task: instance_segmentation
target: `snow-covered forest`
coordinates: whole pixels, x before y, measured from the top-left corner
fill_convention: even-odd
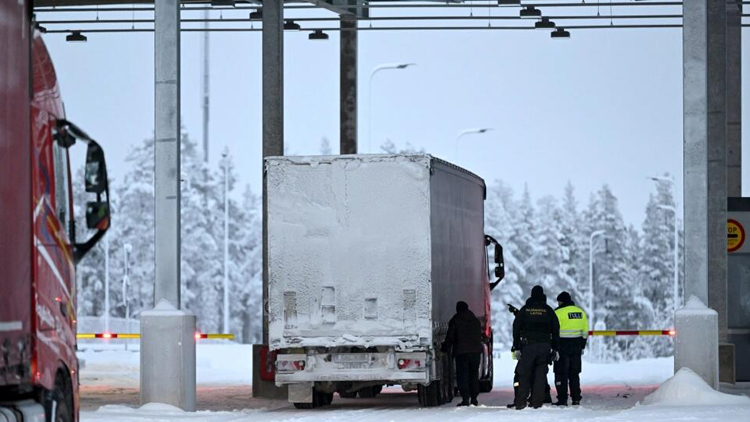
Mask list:
[[[489,181],[485,211],[485,231],[503,243],[507,277],[493,292],[493,324],[496,344],[510,347],[512,315],[507,311],[507,303],[520,308],[535,283],[544,286],[551,306],[560,290],[568,290],[578,304],[588,311],[590,265],[593,269],[594,313],[597,329],[666,329],[672,326],[673,298],[674,211],[675,202],[670,182],[656,182],[640,227],[626,226],[618,208],[617,197],[606,184],[591,194],[587,204],[579,204],[574,186],[568,183],[558,197],[546,196],[535,200],[527,187],[509,186],[499,180]],[[232,155],[228,150],[216,169],[205,164],[195,142],[183,134],[182,146],[182,306],[197,315],[199,329],[204,332],[221,332],[223,305],[224,180],[225,168],[229,181],[229,231],[230,330],[244,343],[260,342],[262,301],[261,200],[257,193],[236,183]],[[108,236],[111,316],[124,317],[126,312],[124,297],[128,300],[131,317],[153,306],[154,253],[153,236],[153,139],[148,139],[128,154],[129,169],[121,180],[111,180],[113,226]],[[81,316],[101,316],[104,311],[105,241],[78,265],[78,307]],[[658,337],[622,338],[592,339],[605,347],[600,350],[604,359],[663,356],[672,354],[672,340]],[[413,152],[411,145],[401,150],[388,140],[381,148],[386,152]],[[320,154],[332,153],[328,140],[321,141]],[[85,227],[83,209],[78,209],[78,228]],[[76,203],[82,207],[83,191],[77,191]],[[128,284],[124,286],[126,264],[129,270]],[[126,249],[132,250],[126,263]],[[75,177],[83,178],[81,169]]]

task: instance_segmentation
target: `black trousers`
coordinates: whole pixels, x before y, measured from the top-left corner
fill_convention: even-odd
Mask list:
[[[554,364],[555,382],[557,393],[557,397],[559,401],[567,401],[569,388],[571,397],[573,401],[581,401],[581,392],[579,375],[582,369],[581,354],[581,350],[566,350],[563,348],[560,353],[560,359]]]
[[[543,405],[545,397],[546,376],[548,372],[548,365],[551,347],[550,343],[537,343],[524,346],[521,352],[521,356],[515,371],[518,378],[518,387],[515,396],[515,405],[518,410],[527,406],[527,399],[531,392],[531,405],[534,407],[539,407]]]
[[[457,383],[463,401],[468,403],[470,399],[476,399],[479,393],[479,368],[481,357],[481,353],[471,353],[467,354],[455,355],[456,373]]]

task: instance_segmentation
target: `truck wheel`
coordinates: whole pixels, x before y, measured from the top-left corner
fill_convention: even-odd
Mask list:
[[[435,380],[427,386],[419,385],[418,388],[418,399],[420,407],[434,407],[439,406],[443,404],[441,390],[441,384],[440,380]]]
[[[479,391],[482,393],[486,393],[491,392],[493,388],[494,370],[493,359],[490,354],[489,366],[488,377],[480,379],[479,384]]]
[[[443,403],[451,403],[454,397],[455,381],[455,375],[453,361],[449,355],[444,355],[443,360],[443,377],[442,381],[443,391]]]
[[[320,395],[319,401],[321,405],[322,406],[326,406],[331,404],[333,400],[333,393],[327,393],[321,392]]]
[[[360,389],[358,392],[360,398],[374,398],[376,394],[374,390],[374,387],[367,387]]]
[[[341,398],[350,399],[356,398],[357,396],[357,392],[347,392],[339,391],[338,393]]]

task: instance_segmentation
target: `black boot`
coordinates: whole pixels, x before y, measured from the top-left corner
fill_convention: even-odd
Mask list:
[[[476,397],[471,399],[471,405],[475,406],[479,406],[478,401]]]
[[[471,405],[470,404],[470,402],[464,400],[459,403],[458,403],[457,407],[462,407]]]
[[[567,400],[558,400],[558,401],[552,404],[555,406],[567,406]]]
[[[580,400],[573,400],[572,403],[573,406],[577,406],[580,405]]]

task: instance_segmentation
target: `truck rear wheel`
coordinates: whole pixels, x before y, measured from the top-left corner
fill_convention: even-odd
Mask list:
[[[418,399],[420,407],[434,407],[439,406],[443,404],[442,395],[441,380],[435,380],[427,386],[419,385],[418,388]]]
[[[486,393],[491,392],[493,388],[494,370],[494,358],[492,355],[492,351],[493,350],[489,349],[488,372],[487,377],[480,378],[479,383],[479,389],[480,393]]]
[[[356,398],[357,396],[357,392],[349,392],[339,391],[338,393],[341,398],[350,399]]]
[[[374,398],[377,394],[374,386],[369,386],[371,387],[365,387],[359,390],[358,393],[360,398]]]

